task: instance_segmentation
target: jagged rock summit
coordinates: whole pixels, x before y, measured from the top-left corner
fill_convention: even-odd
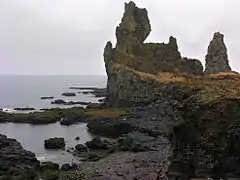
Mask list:
[[[158,96],[156,91],[154,91],[155,87],[154,79],[157,79],[158,74],[168,72],[178,75],[203,75],[203,68],[200,60],[183,58],[178,50],[177,39],[171,36],[168,43],[144,43],[144,42],[150,33],[151,27],[147,10],[139,8],[133,2],[125,3],[125,10],[124,15],[120,24],[117,28],[116,31],[117,42],[115,48],[110,41],[106,44],[104,52],[104,58],[106,70],[108,77],[108,85],[107,83],[108,96],[105,101],[112,106],[119,106],[127,104],[135,104],[141,102],[152,101]]]
[[[231,71],[231,67],[229,66],[229,62],[227,53],[227,49],[224,42],[224,35],[218,32],[216,32],[213,37],[212,42],[211,40],[209,47],[208,45],[208,50],[207,54],[205,58],[206,59],[206,63],[205,74],[212,74],[222,72],[229,72]]]
[[[148,13],[146,9],[141,9],[136,7],[135,3],[131,2],[127,3],[129,4],[125,3],[125,12],[123,16],[122,21],[116,30],[117,45],[117,49],[121,50],[123,52],[132,52],[135,46],[136,47],[137,47],[143,43],[150,33],[151,29],[150,22],[148,18]]]

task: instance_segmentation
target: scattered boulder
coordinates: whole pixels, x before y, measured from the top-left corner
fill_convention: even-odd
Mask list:
[[[67,163],[65,164],[63,164],[60,169],[62,171],[68,171],[72,169],[71,165]]]
[[[63,105],[67,103],[67,102],[62,99],[58,99],[53,101],[52,100],[51,104]]]
[[[75,147],[76,150],[80,152],[87,152],[87,147],[82,144],[77,144]]]
[[[56,137],[55,138],[51,138],[44,141],[44,145],[46,149],[63,149],[65,147],[65,143],[64,138],[60,138]]]
[[[45,100],[54,99],[54,97],[52,96],[44,96],[40,98],[42,99],[40,100]]]
[[[133,131],[134,127],[129,123],[120,119],[116,118],[117,119],[111,118],[103,118],[95,121],[91,121],[87,124],[88,130],[89,132],[93,134],[102,136],[111,137],[115,138],[127,133]]]
[[[73,97],[71,96],[76,96],[76,93],[72,92],[66,92],[61,94],[63,95],[61,96]]]
[[[48,161],[46,162],[42,162],[40,166],[40,170],[44,171],[47,170],[54,171],[59,169],[59,165],[58,164],[53,162]]]
[[[76,137],[75,140],[79,141],[80,139],[80,137]]]
[[[88,141],[84,144],[90,149],[108,149],[107,145],[101,138],[97,137],[91,140],[92,141]]]
[[[206,57],[205,56],[206,61],[205,70],[205,74],[212,74],[222,72],[229,72],[231,71],[231,67],[229,66],[229,62],[227,53],[227,49],[224,42],[224,35],[218,32],[216,32],[213,37],[213,38],[208,47],[208,49]]]

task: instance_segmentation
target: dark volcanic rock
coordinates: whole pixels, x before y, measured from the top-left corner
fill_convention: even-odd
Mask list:
[[[80,152],[86,152],[87,151],[87,147],[82,144],[77,144],[75,147],[76,150]]]
[[[143,43],[144,41],[150,33],[151,29],[150,23],[148,17],[148,13],[146,9],[141,9],[136,7],[136,5],[132,2],[131,2],[125,4],[125,12],[122,21],[116,30],[117,44],[117,48],[123,52],[132,52],[133,48]]]
[[[216,34],[215,32],[213,39],[208,47],[208,51],[206,57],[206,63],[205,74],[211,74],[221,72],[227,72],[231,71],[231,69],[229,65],[229,62],[227,53],[227,49],[224,42],[224,35],[217,32]]]
[[[59,180],[59,177],[57,173],[56,172],[46,171],[44,174],[43,178],[45,178],[42,180]]]
[[[63,149],[65,147],[65,143],[64,138],[60,138],[54,137],[56,138],[51,138],[44,141],[44,145],[46,149]]]
[[[13,139],[10,139],[5,136],[0,134],[0,177],[3,175],[9,176],[9,179],[20,178],[33,179],[37,176],[33,169],[38,167],[40,163],[36,158],[34,154],[30,152],[23,149],[20,143]]]
[[[62,93],[62,96],[68,96],[69,97],[76,96],[76,93],[70,92],[65,92],[67,93]]]
[[[55,104],[62,105],[66,104],[67,102],[62,99],[59,99],[52,101],[51,104]]]
[[[199,75],[203,75],[203,66],[199,60],[193,59],[182,58],[180,53],[178,50],[177,39],[171,36],[168,43],[144,43],[144,41],[150,33],[151,29],[149,20],[147,10],[138,8],[132,1],[125,5],[125,12],[120,25],[116,28],[117,43],[115,49],[111,42],[107,42],[103,53],[107,75],[108,76],[107,89],[106,105],[112,107],[123,107],[149,103],[159,99],[160,92],[157,87],[161,86],[157,80],[156,74],[168,72],[177,75],[188,76]]]
[[[95,89],[94,89],[92,93],[96,96],[94,97],[106,97],[107,95],[107,89],[103,88],[97,88]]]
[[[133,126],[127,122],[124,121],[119,119],[107,119],[105,118],[101,120],[92,121],[87,124],[88,129],[90,133],[97,135],[99,135],[109,137],[118,137],[123,134],[129,133],[129,132],[133,131]]]
[[[97,137],[91,140],[92,141],[88,141],[84,144],[90,149],[108,149],[107,143],[104,142],[101,138]]]
[[[71,165],[67,163],[65,164],[63,164],[60,169],[62,171],[68,171],[72,169]]]
[[[54,97],[52,96],[44,96],[40,98],[43,100],[54,99]]]
[[[14,108],[14,110],[19,111],[32,111],[36,109],[34,108]]]
[[[78,140],[76,141],[80,140],[80,137],[76,137],[75,140]]]
[[[58,164],[53,162],[48,161],[46,162],[42,162],[40,166],[40,170],[44,171],[47,170],[54,171],[59,169],[59,165]]]
[[[180,118],[182,122],[176,122],[174,129],[174,133],[176,137],[173,144],[175,148],[172,159],[172,163],[169,169],[170,174],[173,173],[181,174],[181,177],[193,178],[194,177],[214,177],[214,179],[229,178],[239,177],[240,169],[240,165],[239,161],[240,155],[240,147],[238,142],[240,139],[239,123],[240,113],[240,103],[239,99],[222,99],[209,103],[198,103],[192,99],[187,100],[181,108]]]
[[[75,101],[66,101],[62,99],[59,99],[52,101],[51,104],[64,105],[88,105],[89,103],[89,102]]]

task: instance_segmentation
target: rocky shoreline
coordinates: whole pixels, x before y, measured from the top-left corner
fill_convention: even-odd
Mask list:
[[[47,179],[56,179],[64,180],[68,179],[105,180],[153,180],[168,179],[172,180],[205,179],[235,179],[240,177],[240,147],[239,143],[240,137],[240,74],[232,71],[229,62],[223,35],[218,32],[214,34],[207,50],[205,70],[199,60],[182,57],[178,49],[177,39],[171,36],[168,43],[144,43],[151,30],[147,9],[138,8],[134,2],[125,3],[125,11],[121,23],[116,29],[117,42],[115,48],[110,41],[105,45],[104,54],[105,65],[108,78],[107,89],[70,87],[70,89],[90,93],[89,89],[107,97],[99,104],[92,104],[85,108],[53,109],[38,113],[15,115],[0,112],[0,122],[50,123],[59,122],[63,125],[73,125],[79,122],[87,122],[88,131],[94,135],[93,139],[83,144],[79,144],[69,151],[78,157],[82,158],[83,162],[78,165],[65,164],[62,168],[49,162],[41,165],[45,168],[35,170],[34,173]],[[27,160],[35,160],[35,156],[31,153],[26,153],[16,141],[10,140],[0,135],[0,148],[12,148],[17,153],[27,154]],[[0,168],[2,162],[10,163],[11,158],[1,159],[9,156],[9,151],[2,151],[0,158]],[[64,139],[60,139],[61,143],[56,148],[64,148]],[[14,156],[21,167],[23,162],[18,160],[19,156]],[[4,176],[9,172],[7,171],[0,171]],[[12,143],[18,145],[8,146]]]

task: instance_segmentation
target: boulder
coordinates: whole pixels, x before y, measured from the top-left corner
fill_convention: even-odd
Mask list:
[[[75,140],[79,141],[80,139],[80,137],[76,137]]]
[[[112,118],[108,119],[104,118],[102,119],[91,121],[87,124],[88,130],[89,132],[93,134],[102,136],[111,137],[115,138],[132,131],[134,127],[130,124],[129,123],[117,118],[116,119]]]
[[[61,96],[73,97],[71,96],[76,96],[76,93],[72,92],[66,92],[61,94],[63,95]]]
[[[212,74],[222,72],[229,72],[231,71],[231,67],[229,66],[229,62],[228,58],[226,44],[225,46],[224,39],[224,35],[218,32],[216,32],[213,37],[213,38],[208,47],[208,49],[206,57],[205,56],[206,61],[205,70],[205,74]]]
[[[44,145],[46,149],[61,149],[65,148],[65,143],[64,138],[60,138],[56,137],[55,138],[51,138],[44,141]]]
[[[92,141],[88,141],[84,144],[90,149],[108,149],[107,145],[101,138],[97,137],[91,140]]]
[[[59,169],[59,165],[56,163],[48,161],[44,162],[42,162],[40,166],[40,170],[44,171],[48,170],[46,171],[54,171]]]
[[[71,165],[67,163],[66,163],[62,165],[60,169],[62,171],[68,171],[72,169]]]
[[[62,99],[59,99],[52,101],[51,104],[63,105],[66,104],[66,103],[67,102]]]
[[[82,144],[77,144],[75,147],[75,149],[79,152],[87,152],[87,147]]]

